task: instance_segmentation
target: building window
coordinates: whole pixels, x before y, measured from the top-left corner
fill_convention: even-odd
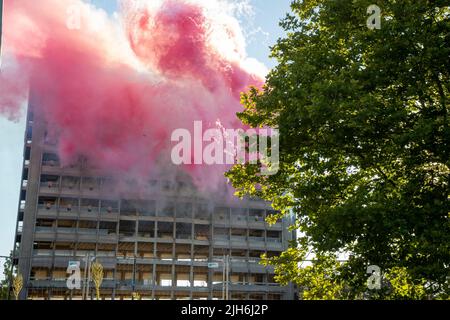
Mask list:
[[[50,210],[55,208],[57,198],[55,197],[39,197],[38,202],[38,207],[41,209],[45,208],[46,210]]]
[[[176,217],[179,218],[191,218],[192,216],[192,203],[178,203],[176,207]]]
[[[139,221],[138,224],[138,235],[141,237],[152,238],[154,237],[155,223],[152,221]]]
[[[221,220],[228,220],[229,218],[229,209],[226,207],[216,207],[214,210],[214,218],[220,221]]]
[[[167,287],[172,286],[172,282],[171,275],[169,274],[161,274],[160,277],[160,286]]]
[[[165,238],[170,239],[168,238],[173,238],[173,223],[169,222],[158,222],[157,225],[157,234],[158,238]]]
[[[191,239],[192,224],[188,223],[176,223],[176,238],[179,239]]]
[[[81,210],[88,213],[97,212],[98,212],[99,202],[98,200],[92,199],[81,199]]]
[[[53,188],[57,189],[59,185],[59,176],[53,175],[41,175],[40,182],[41,189],[42,188],[49,188],[49,189]]]
[[[62,185],[61,185],[63,190],[78,190],[79,188],[80,179],[78,177],[68,176],[63,176],[62,179]]]
[[[169,203],[162,207],[160,211],[158,212],[158,216],[163,217],[173,217],[174,215],[175,208],[174,205]]]
[[[194,211],[194,215],[196,219],[208,219],[209,217],[209,212],[208,205],[206,204],[197,204],[195,207]]]
[[[120,211],[122,215],[126,215],[131,216],[137,215],[136,203],[135,205],[134,201],[128,200],[122,200],[121,202]]]
[[[117,213],[118,211],[118,201],[115,201],[101,200],[101,212],[102,214]]]
[[[69,212],[73,210],[76,211],[78,208],[78,199],[76,198],[71,198],[65,197],[67,198],[62,198],[60,199],[60,203],[59,205],[60,211],[64,211]]]
[[[116,231],[117,223],[115,222],[100,222],[99,227],[99,235],[116,235]]]
[[[52,153],[44,153],[42,159],[42,165],[45,166],[60,166],[60,162],[59,158],[56,154]]]
[[[198,225],[194,225],[194,234],[195,240],[204,240],[204,241],[208,240],[209,236],[209,226],[205,225],[200,225],[196,224]]]
[[[120,220],[119,227],[119,234],[122,236],[131,237],[135,235],[136,226],[136,222],[134,221]]]
[[[265,220],[265,210],[259,209],[250,209],[249,212],[249,221],[252,222],[252,221],[259,222],[264,222]]]
[[[84,190],[91,190],[89,191],[97,190],[99,187],[99,182],[97,178],[87,177],[83,177],[82,180],[82,185]]]

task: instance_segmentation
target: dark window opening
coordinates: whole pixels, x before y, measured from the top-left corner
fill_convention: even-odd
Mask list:
[[[60,164],[60,162],[59,158],[56,154],[50,153],[44,153],[43,156],[42,161],[42,165],[47,166],[59,166]]]
[[[122,237],[123,236],[131,237],[135,235],[136,226],[136,222],[134,221],[120,220],[119,229],[119,233]]]

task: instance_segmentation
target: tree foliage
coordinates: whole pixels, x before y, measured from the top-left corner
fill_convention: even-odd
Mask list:
[[[286,262],[282,257],[302,256],[303,251],[310,248],[319,256],[328,256],[337,252],[350,252],[353,258],[339,267],[335,274],[347,287],[347,297],[359,297],[366,291],[367,265],[378,265],[396,285],[402,288],[406,285],[394,280],[400,274],[409,284],[422,286],[426,292],[404,290],[393,298],[448,296],[450,255],[449,184],[450,177],[449,144],[450,136],[448,115],[450,92],[450,10],[447,1],[411,0],[375,0],[382,12],[381,29],[370,30],[367,26],[367,9],[374,0],[296,0],[291,3],[292,12],[281,23],[287,34],[273,47],[272,56],[278,60],[278,65],[269,73],[264,90],[252,89],[241,97],[245,110],[238,115],[243,122],[253,127],[269,126],[278,128],[280,133],[280,172],[271,176],[261,176],[258,165],[235,165],[227,174],[240,196],[250,195],[269,200],[283,214],[296,213],[296,227],[304,240],[273,261],[280,279],[298,281],[299,275],[310,272],[309,280],[321,275],[319,271],[303,270]],[[331,267],[319,259],[314,263],[318,269]],[[324,280],[324,286],[332,285],[329,280]]]
[[[10,286],[10,282],[13,277],[12,262],[12,252],[11,250],[9,257],[4,259],[5,260],[3,264],[3,280],[0,281],[0,300],[4,300],[8,299],[8,290]]]
[[[284,285],[293,282],[298,286],[302,300],[332,300],[345,298],[345,287],[339,276],[339,264],[333,256],[324,256],[316,257],[311,263],[307,264],[303,261],[306,255],[304,250],[299,250],[295,248],[290,248],[277,257],[273,257],[269,259],[263,254],[263,264],[267,265],[271,264],[275,264],[276,281]]]

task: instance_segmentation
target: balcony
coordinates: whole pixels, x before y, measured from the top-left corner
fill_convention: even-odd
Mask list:
[[[83,241],[90,242],[96,242],[97,240],[97,229],[83,228],[79,228],[77,233],[78,235],[78,241],[83,242]]]
[[[248,239],[250,242],[258,243],[262,243],[260,242],[264,243],[265,242],[265,238],[263,237],[261,237],[249,236]]]
[[[231,241],[231,245],[234,246],[247,246],[247,238],[246,236],[242,236],[232,235],[230,239]]]
[[[55,229],[52,227],[36,227],[35,230],[35,240],[38,241],[54,241],[56,236]]]
[[[234,227],[246,227],[247,225],[247,217],[245,216],[231,216],[231,225]]]
[[[267,245],[267,249],[276,250],[281,250],[283,249],[283,245],[281,239],[277,238],[267,238],[266,245]]]
[[[48,162],[44,162],[46,163],[43,163],[41,169],[41,173],[46,174],[50,174],[59,175],[61,172],[61,168],[59,164],[52,164]],[[76,174],[78,173],[73,173]]]
[[[267,230],[280,231],[283,229],[283,223],[280,221],[277,222],[273,225],[268,224],[266,223]]]
[[[214,213],[213,218],[213,223],[216,225],[228,225],[230,222],[230,217],[227,215],[215,215]]]
[[[63,288],[67,289],[66,280],[67,279],[59,279],[57,280],[31,280],[30,282],[30,286],[36,288]]]
[[[262,292],[262,291],[266,292],[281,293],[285,291],[285,289],[278,284],[276,283],[269,283],[259,282],[261,283],[256,282],[252,283],[237,282],[233,283],[233,281],[229,286],[229,290],[231,291],[252,292]],[[222,285],[218,286],[221,288]]]
[[[75,228],[56,228],[56,237],[57,241],[66,241],[71,242],[76,241],[77,237]]]
[[[55,268],[67,268],[69,261],[73,261],[77,259],[74,259],[73,254],[69,256],[57,255],[55,255],[54,261],[53,263]],[[81,266],[81,261],[80,264]]]
[[[34,256],[37,257],[51,257],[53,255],[53,251],[51,250],[37,249],[39,250],[34,250]]]
[[[105,221],[116,221],[118,220],[120,215],[119,214],[117,209],[111,208],[101,208],[100,211],[100,220]]]
[[[213,242],[214,246],[219,246],[219,247],[223,246],[228,247],[229,245],[229,237],[226,235],[214,235]]]
[[[115,244],[118,240],[118,235],[114,232],[109,232],[106,230],[99,230],[98,239],[98,243],[107,244]]]
[[[197,245],[208,245],[210,244],[209,237],[205,235],[194,235],[194,238],[192,242]]]
[[[264,217],[250,216],[248,218],[248,224],[249,228],[256,229],[265,229],[266,227],[266,223]]]
[[[53,259],[50,257],[45,259],[42,257],[33,257],[32,261],[32,265],[33,267],[42,268],[51,268],[53,265]]]
[[[37,216],[40,218],[55,218],[59,210],[61,218],[66,218],[70,217],[75,218],[78,216],[78,211],[77,213],[76,207],[70,209],[69,211],[67,207],[65,207],[61,206],[58,210],[58,207],[53,203],[49,203],[45,204],[39,204],[38,207]]]
[[[61,189],[61,193],[62,195],[71,196],[77,196],[81,193],[80,192],[79,188],[75,187],[73,187],[63,186]]]
[[[98,207],[86,206],[81,206],[80,209],[80,219],[87,220],[97,220],[99,209],[98,211]]]
[[[77,206],[60,206],[59,209],[59,214],[60,218],[70,218],[74,219],[78,217],[78,210]]]

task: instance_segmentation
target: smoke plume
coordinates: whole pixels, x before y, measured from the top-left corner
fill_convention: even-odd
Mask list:
[[[201,120],[205,128],[214,127],[217,120],[226,128],[240,128],[236,113],[241,111],[240,94],[251,86],[263,85],[264,67],[246,56],[245,43],[237,20],[224,9],[226,3],[220,1],[178,0],[121,1],[119,12],[112,16],[88,3],[78,0],[4,0],[3,56],[0,78],[0,114],[13,119],[23,116],[20,106],[29,91],[35,110],[49,125],[48,135],[58,139],[58,152],[63,164],[71,163],[81,156],[87,157],[89,163],[108,172],[123,173],[147,176],[154,174],[158,163],[170,163],[171,133],[178,128],[192,129],[194,121]],[[191,165],[183,168],[200,187],[212,187],[223,179],[224,166]]]

